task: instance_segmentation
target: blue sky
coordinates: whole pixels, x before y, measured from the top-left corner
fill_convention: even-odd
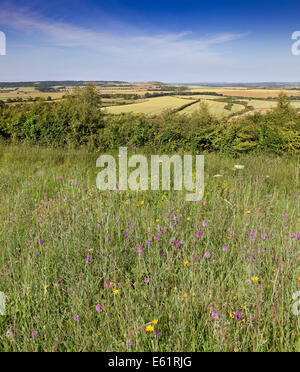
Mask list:
[[[0,30],[6,34],[7,42],[7,56],[0,56],[0,81],[75,80],[100,80],[190,82],[248,82],[271,81],[300,81],[300,56],[296,56],[291,53],[293,32],[300,30],[300,2],[292,0],[229,1],[173,0],[150,1],[118,0],[87,0],[83,1],[73,0],[32,1],[0,0]]]

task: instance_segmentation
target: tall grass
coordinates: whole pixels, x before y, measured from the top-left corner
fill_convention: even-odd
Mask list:
[[[300,287],[299,157],[244,156],[237,160],[212,154],[206,157],[206,184],[204,199],[198,203],[186,203],[182,194],[175,192],[100,192],[96,187],[95,181],[98,170],[95,166],[97,155],[86,150],[64,150],[22,146],[10,147],[0,145],[0,290],[7,295],[6,316],[0,316],[0,351],[300,351],[300,318],[292,313],[293,295]],[[244,170],[233,170],[235,164],[245,165]]]

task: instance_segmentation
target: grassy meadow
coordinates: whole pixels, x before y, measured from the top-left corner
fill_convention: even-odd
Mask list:
[[[0,290],[7,295],[6,316],[0,316],[0,351],[279,351],[300,351],[300,318],[292,313],[293,295],[300,287],[299,157],[295,155],[245,155],[235,158],[212,153],[205,156],[205,192],[203,200],[196,203],[184,202],[184,194],[176,192],[100,192],[96,187],[96,160],[99,155],[96,151],[36,147],[21,145],[0,145],[0,224]],[[236,169],[234,165],[243,165],[245,169]]]

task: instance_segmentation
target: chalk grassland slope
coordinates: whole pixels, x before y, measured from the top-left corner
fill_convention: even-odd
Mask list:
[[[166,96],[164,97],[158,97],[149,99],[141,103],[119,106],[109,107],[105,108],[105,112],[112,114],[131,113],[129,112],[136,113],[140,113],[149,114],[153,115],[162,113],[164,110],[169,109],[173,110],[178,109],[189,103],[189,100],[173,97]]]
[[[297,302],[292,297],[299,289],[299,257],[300,229],[297,175],[300,167],[296,157],[243,156],[238,159],[212,154],[205,157],[205,191],[203,200],[198,203],[184,202],[184,193],[156,191],[140,192],[100,192],[96,187],[96,160],[99,155],[86,149],[59,149],[0,145],[0,225],[0,257],[1,291],[7,294],[6,316],[0,316],[0,351],[89,352],[147,352],[238,351],[243,352],[300,351],[300,322],[291,309]],[[234,170],[236,164],[245,165],[244,170]],[[224,176],[215,178],[216,173]]]
[[[202,101],[193,105],[190,106],[181,111],[181,113],[190,115],[191,114],[196,111],[200,109],[201,105],[204,102],[207,104],[209,112],[213,115],[219,118],[243,111],[246,108],[242,105],[238,104],[233,104],[232,109],[228,109],[224,108],[229,104],[225,102],[220,102],[208,100],[208,101]]]

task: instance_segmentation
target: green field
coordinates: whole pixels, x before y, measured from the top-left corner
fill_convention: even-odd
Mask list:
[[[162,113],[164,110],[171,109],[171,110],[178,109],[183,106],[187,104],[187,100],[175,97],[158,97],[149,99],[141,103],[119,106],[109,107],[105,108],[105,112],[112,114],[131,113],[129,112],[136,113],[141,113],[153,115]]]
[[[187,107],[180,111],[180,113],[191,114],[199,109],[201,103],[196,101],[199,99],[207,104],[210,113],[219,118],[226,117],[233,114],[237,114],[245,110],[245,106],[239,103],[233,103],[232,109],[227,109],[228,102],[218,102],[218,100],[223,100],[227,97],[204,95],[194,95],[190,96],[186,95],[180,95],[175,97],[173,96],[150,98],[142,102],[133,104],[107,107],[103,110],[109,114],[134,113],[140,113],[152,115],[160,114],[165,110],[178,110],[185,105],[194,102],[196,103]],[[263,100],[241,99],[236,98],[236,101],[241,102],[245,102],[248,106],[252,106],[254,110],[268,109],[276,107],[277,103],[276,101]],[[300,108],[300,101],[290,101],[293,108]]]
[[[296,157],[245,156],[236,160],[212,154],[206,157],[206,181],[204,199],[198,203],[185,202],[182,194],[175,192],[101,192],[96,189],[96,155],[86,150],[54,150],[21,146],[0,146],[1,209],[0,254],[1,291],[7,294],[6,316],[0,316],[0,351],[7,351],[189,351],[300,351],[300,318],[292,314],[293,294],[299,290],[300,265],[299,260],[300,225],[299,214],[299,164]],[[245,170],[233,170],[236,164],[244,164]]]
[[[228,116],[234,113],[238,113],[246,108],[242,105],[238,104],[234,104],[231,110],[225,109],[227,102],[217,102],[212,100],[214,99],[223,98],[221,97],[213,97],[202,95],[194,96],[160,97],[147,99],[146,101],[139,103],[127,105],[108,107],[104,108],[105,112],[112,114],[131,113],[140,113],[153,115],[162,113],[165,110],[169,109],[174,110],[179,109],[185,105],[189,103],[194,101],[196,104],[189,106],[181,111],[180,113],[190,114],[195,111],[199,109],[200,102],[197,104],[197,100],[201,98],[201,102],[205,102],[208,106],[209,112],[213,115],[219,117]]]
[[[243,111],[246,108],[242,105],[238,104],[234,104],[231,109],[232,110],[229,110],[225,108],[228,103],[224,102],[219,102],[208,100],[206,101],[202,101],[193,105],[188,107],[181,111],[181,113],[190,115],[200,108],[203,102],[207,104],[209,112],[213,115],[219,118],[224,117]]]

